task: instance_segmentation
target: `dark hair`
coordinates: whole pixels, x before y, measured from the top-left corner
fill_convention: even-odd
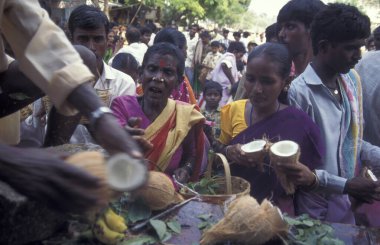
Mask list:
[[[109,28],[109,21],[106,15],[99,9],[95,7],[86,5],[81,5],[74,9],[71,14],[68,21],[68,28],[72,36],[76,28],[87,29],[95,29],[104,26],[106,34],[108,34]]]
[[[221,32],[225,33],[229,33],[229,30],[227,29],[223,29],[223,31]]]
[[[232,53],[239,52],[246,53],[246,50],[243,43],[242,42],[238,42],[234,41],[230,43],[228,48],[227,51],[228,52]]]
[[[277,43],[273,43],[269,42],[258,46],[249,54],[248,59],[248,63],[253,59],[258,57],[262,57],[264,56],[279,64],[280,64],[281,68],[280,67],[279,73],[283,79],[289,76],[291,70],[292,60],[288,50],[285,45]]]
[[[271,39],[276,38],[276,40],[278,36],[277,23],[275,23],[269,26],[265,29],[265,34],[266,42],[270,42]]]
[[[140,28],[140,32],[142,36],[143,35],[147,33],[150,34],[152,34],[152,30],[148,27],[146,26],[144,26]]]
[[[156,34],[154,41],[154,44],[163,42],[167,42],[172,44],[176,46],[180,49],[182,50],[186,45],[187,43],[186,38],[184,35],[184,34],[177,30],[172,28],[164,28]]]
[[[342,4],[329,4],[326,8],[317,14],[311,26],[311,37],[314,55],[318,55],[318,45],[321,40],[327,40],[331,42],[336,43],[348,41],[356,39],[363,39],[367,38],[370,34],[370,21],[368,17],[360,12],[356,7],[348,5]]]
[[[140,41],[141,34],[140,33],[139,29],[136,29],[138,28],[132,26],[128,26],[127,30],[125,36],[126,34],[126,38],[129,44],[131,43],[135,43]]]
[[[380,33],[380,26],[379,26],[375,28],[373,32],[373,35],[379,35]]]
[[[153,22],[149,22],[144,25],[149,28],[152,32],[153,33],[155,33],[157,31],[157,27]]]
[[[233,35],[235,37],[241,37],[241,33],[239,32],[234,32]]]
[[[204,31],[200,33],[199,37],[202,38],[209,38],[210,40],[211,36],[210,33],[208,31]]]
[[[243,37],[246,38],[250,36],[250,32],[246,31],[243,32]]]
[[[159,42],[161,43],[156,43],[152,46],[148,48],[144,56],[144,58],[142,64],[142,69],[144,69],[147,63],[152,56],[156,54],[161,55],[159,56],[169,55],[173,57],[177,60],[177,71],[178,81],[179,85],[183,80],[183,77],[185,65],[185,59],[182,51],[176,46],[170,43],[166,42]]]
[[[276,62],[280,67],[278,71],[279,75],[284,79],[290,76],[292,61],[291,56],[287,48],[284,44],[269,42],[258,46],[249,54],[247,64],[253,59],[259,57],[265,57],[269,58],[272,62]],[[282,90],[278,98],[279,102],[284,104],[288,104],[287,91]]]
[[[129,53],[118,53],[114,58],[112,62],[112,67],[118,70],[121,70],[127,67],[131,69],[135,69],[137,70],[139,65],[137,60],[136,60],[134,56]]]
[[[291,0],[281,8],[277,17],[277,23],[281,24],[282,23],[288,21],[299,21],[303,23],[308,29],[315,15],[326,6],[322,1],[318,0]]]
[[[110,22],[109,27],[109,29],[111,29],[116,26],[118,26],[118,23],[114,22]]]
[[[216,92],[219,92],[222,97],[223,89],[223,87],[218,83],[214,81],[209,81],[207,82],[206,82],[204,87],[203,90],[204,97],[206,93],[208,90],[214,89],[218,91]]]
[[[248,42],[247,46],[252,46],[256,47],[259,45],[255,42],[251,41],[249,42]]]
[[[198,24],[192,24],[190,27],[190,29],[194,27],[197,28],[197,32],[200,28]]]
[[[221,44],[217,41],[212,41],[210,44],[211,47],[219,47],[220,45]]]

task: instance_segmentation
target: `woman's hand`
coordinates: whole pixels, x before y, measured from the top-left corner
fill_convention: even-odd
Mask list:
[[[277,167],[277,169],[286,175],[287,175],[288,179],[292,181],[295,185],[305,187],[309,187],[313,185],[317,180],[316,179],[316,175],[305,165],[299,162],[297,163],[298,164],[281,162],[282,163],[275,163]]]
[[[174,173],[176,180],[177,180],[181,183],[187,183],[190,177],[189,170],[185,167],[181,167],[183,168],[179,168],[174,171]]]
[[[129,125],[125,126],[125,129],[135,140],[143,151],[144,152],[146,152],[152,149],[153,145],[147,140],[142,136],[145,134],[145,130],[141,128],[140,129],[141,120],[143,120],[139,117],[132,117],[128,120],[128,124]]]
[[[248,154],[241,149],[241,144],[234,144],[236,145],[231,145],[226,147],[225,150],[226,156],[230,161],[243,166],[250,167],[255,167],[258,163],[259,165],[258,159],[263,159],[263,157],[260,157],[258,156],[254,158],[249,156]]]

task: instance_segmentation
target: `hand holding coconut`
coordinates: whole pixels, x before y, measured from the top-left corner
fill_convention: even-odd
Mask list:
[[[356,199],[361,202],[368,203],[373,203],[374,200],[380,201],[380,182],[378,181],[374,181],[364,177],[360,176],[347,180],[344,190],[344,193],[348,194],[352,197]]]
[[[293,182],[296,186],[306,187],[310,187],[314,185],[317,181],[316,176],[308,167],[303,164],[297,161],[295,165],[293,162],[275,162],[277,163],[272,163],[276,165],[277,165],[277,169],[287,176],[287,178]]]
[[[231,145],[226,147],[225,150],[226,156],[230,161],[243,166],[249,167],[262,166],[262,162],[265,156],[265,152],[261,149],[259,150],[253,147],[252,149],[251,145],[252,141],[251,143],[243,145],[239,144]]]
[[[131,117],[128,121],[128,125],[127,125],[124,127],[125,129],[132,137],[143,151],[144,152],[146,152],[153,148],[153,145],[147,140],[143,137],[145,133],[145,130],[141,128],[140,129],[141,120],[143,120],[139,117]]]

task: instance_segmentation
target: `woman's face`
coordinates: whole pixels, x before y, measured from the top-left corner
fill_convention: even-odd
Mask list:
[[[286,84],[287,78],[282,78],[279,73],[280,69],[280,64],[271,60],[265,56],[261,56],[252,59],[247,65],[245,88],[248,96],[253,106],[261,110],[268,108],[273,108],[274,105],[277,104],[277,100],[281,92]]]
[[[147,63],[143,69],[140,79],[144,92],[144,97],[148,99],[149,102],[155,103],[166,102],[172,92],[173,89],[177,87],[179,79],[177,73],[177,64],[178,62],[176,58],[170,55],[164,55],[154,54],[149,58]]]

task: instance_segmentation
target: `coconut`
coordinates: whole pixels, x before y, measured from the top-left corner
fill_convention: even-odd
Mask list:
[[[100,188],[96,190],[96,196],[100,198],[98,205],[101,207],[106,206],[111,198],[118,194],[111,190],[107,183],[106,161],[102,153],[93,151],[88,152],[83,152],[74,154],[69,157],[65,160],[68,164],[73,165],[84,170],[90,174],[99,178],[100,182]]]
[[[129,155],[122,153],[115,155],[108,159],[107,165],[108,179],[108,183],[113,189],[121,191],[131,191],[137,189],[145,183],[147,179],[147,170],[146,165],[139,160],[131,158]]]
[[[204,233],[200,244],[205,245],[210,245],[228,241],[253,245],[258,244],[262,244],[272,239],[277,236],[280,236],[286,233],[288,229],[287,225],[283,219],[281,213],[278,208],[273,206],[270,202],[265,199],[260,206],[252,196],[243,196],[233,201],[230,206],[224,218]]]
[[[287,141],[280,141],[273,144],[270,148],[270,159],[276,173],[278,179],[287,194],[293,194],[295,191],[295,186],[293,182],[289,180],[287,176],[278,169],[277,163],[289,163],[298,164],[300,154],[300,150],[298,144],[292,141],[285,140]]]
[[[166,208],[170,205],[182,202],[184,200],[181,195],[177,193],[174,186],[172,180],[168,176],[163,173],[155,171],[150,171],[148,180],[146,184],[140,189],[135,193],[137,197],[142,199],[145,204],[149,206],[151,210],[161,210]]]
[[[265,156],[267,143],[269,143],[265,140],[255,140],[241,146],[241,150],[246,153],[247,158],[254,162],[257,167],[262,171],[264,170],[263,165],[263,161]]]

